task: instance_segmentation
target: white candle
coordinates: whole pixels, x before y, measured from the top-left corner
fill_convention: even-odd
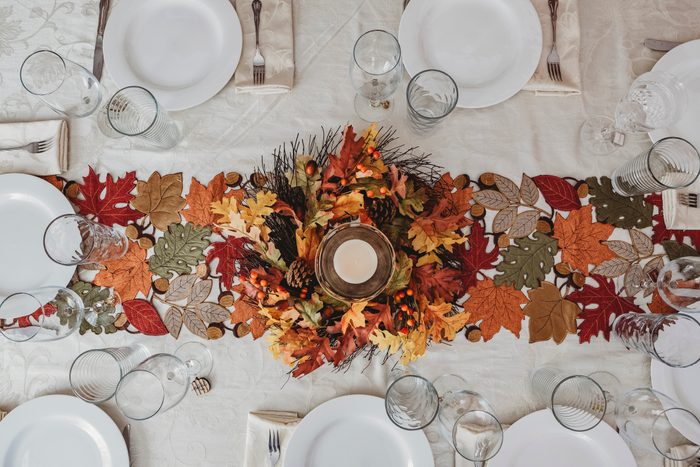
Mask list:
[[[339,277],[346,282],[352,284],[360,284],[369,280],[377,270],[378,262],[377,254],[374,249],[368,242],[358,239],[351,239],[339,245],[334,255],[333,262],[334,268]]]

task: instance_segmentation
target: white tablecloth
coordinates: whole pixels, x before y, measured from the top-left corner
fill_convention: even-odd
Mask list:
[[[391,122],[406,142],[420,145],[453,173],[494,171],[520,179],[520,172],[577,176],[604,175],[647,143],[633,143],[611,158],[597,158],[583,155],[577,132],[587,114],[610,113],[633,77],[650,69],[661,55],[642,48],[644,37],[686,41],[700,35],[700,4],[694,0],[579,0],[582,32],[581,55],[583,94],[571,97],[539,97],[523,92],[501,105],[479,110],[457,109],[440,130],[427,137],[416,137],[408,131],[401,89],[396,95],[399,105]],[[235,95],[232,82],[210,102],[175,115],[185,121],[187,135],[183,143],[168,153],[150,153],[131,149],[127,140],[108,140],[99,133],[94,118],[71,122],[71,167],[67,177],[76,178],[86,174],[88,164],[98,171],[118,174],[135,169],[141,179],[157,169],[163,173],[180,171],[205,181],[222,170],[250,171],[254,163],[283,141],[327,127],[357,122],[352,110],[353,89],[347,75],[352,43],[363,31],[378,27],[397,32],[403,0],[294,0],[296,75],[294,91],[278,96]],[[213,391],[204,397],[189,396],[176,408],[151,420],[132,424],[133,464],[139,467],[242,466],[246,415],[253,409],[280,409],[305,413],[330,398],[351,393],[383,394],[388,370],[377,361],[367,367],[358,359],[348,373],[339,374],[323,368],[300,380],[288,379],[286,367],[270,358],[264,340],[236,339],[229,335],[208,344],[214,353]],[[553,362],[584,372],[610,370],[630,387],[649,385],[649,359],[597,338],[592,344],[580,345],[574,335],[558,346],[550,342],[530,345],[524,329],[519,340],[505,330],[488,343],[469,344],[461,335],[452,346],[434,346],[416,368],[431,378],[446,372],[458,373],[493,403],[502,422],[511,423],[538,407],[528,388],[529,373],[538,365]],[[0,0],[0,122],[54,117],[51,111],[21,89],[17,73],[23,57],[39,47],[49,47],[91,68],[98,0]],[[177,344],[170,337],[152,338],[121,333],[113,336],[77,336],[49,345],[0,343],[0,409],[8,410],[29,399],[49,393],[69,393],[68,370],[71,362],[82,349],[140,341],[158,351],[173,351]],[[452,466],[452,455],[432,429],[429,433],[439,467]],[[636,453],[640,466],[661,466],[661,458]],[[126,422],[111,402],[103,405],[121,427]],[[107,68],[105,84],[110,95],[115,89]]]

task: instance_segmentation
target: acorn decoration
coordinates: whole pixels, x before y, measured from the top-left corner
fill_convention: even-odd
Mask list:
[[[299,289],[311,286],[315,279],[315,271],[310,267],[306,261],[301,258],[298,258],[292,262],[285,276],[285,278],[290,287]]]
[[[393,220],[397,213],[397,208],[393,201],[389,198],[377,198],[372,200],[372,201],[368,208],[368,216],[378,225],[389,223]]]

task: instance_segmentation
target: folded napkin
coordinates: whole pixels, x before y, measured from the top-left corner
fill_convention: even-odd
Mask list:
[[[280,459],[277,465],[284,465],[284,459],[288,443],[294,430],[301,419],[293,412],[265,411],[249,412],[247,423],[247,429],[245,455],[244,467],[259,467],[269,465],[269,454],[268,443],[270,430],[277,430],[279,434],[281,450],[281,454]]]
[[[22,173],[40,176],[53,175],[58,175],[67,170],[68,166],[68,125],[66,120],[51,120],[47,121],[8,123],[0,123],[0,148],[22,146],[28,143],[53,139],[53,146],[48,150],[42,153],[32,154],[25,150],[0,151],[0,173]]]
[[[662,192],[663,210],[664,221],[668,229],[681,230],[693,230],[700,229],[700,209],[686,206],[679,203],[679,195],[686,193],[693,193],[700,194],[700,179],[689,186],[678,190],[669,189]]]
[[[684,445],[672,448],[670,452],[673,458],[685,458],[693,455],[698,450],[697,446],[691,445]],[[683,461],[671,460],[664,457],[664,467],[685,467],[689,465],[687,461]]]
[[[240,93],[274,94],[291,91],[294,80],[294,53],[293,46],[294,42],[292,8],[292,0],[263,0],[262,5],[260,24],[260,48],[265,61],[266,74],[264,85],[253,85],[253,58],[255,54],[255,28],[251,0],[236,0],[236,9],[241,23],[243,34],[243,46],[241,58],[234,77],[235,90]]]
[[[580,37],[580,32],[578,8],[578,0],[560,0],[558,8],[557,33],[557,49],[560,59],[560,69],[563,81],[558,82],[550,79],[547,68],[547,57],[550,52],[552,44],[552,30],[548,0],[531,0],[539,15],[542,28],[543,49],[537,69],[524,89],[539,95],[563,96],[581,94],[581,75],[579,63]]]

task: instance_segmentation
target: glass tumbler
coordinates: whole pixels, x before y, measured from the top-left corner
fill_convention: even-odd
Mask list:
[[[598,425],[605,415],[607,403],[606,394],[599,384],[592,378],[588,376],[571,374],[554,367],[542,367],[534,372],[531,382],[532,389],[542,404],[550,408],[556,420],[563,426],[573,431],[587,431]]]
[[[682,257],[674,260],[665,265],[659,273],[656,285],[660,296],[668,305],[679,311],[692,313],[700,311],[700,257]]]
[[[104,107],[98,120],[98,126],[105,135],[112,138],[129,137],[137,138],[154,148],[166,150],[174,147],[182,140],[182,134],[180,126],[160,105],[152,93],[143,87],[135,86],[130,86],[119,90],[115,93]]]
[[[612,187],[615,192],[624,196],[631,196],[647,194],[672,188],[679,188],[688,186],[694,182],[700,173],[700,155],[694,146],[683,138],[669,137],[660,140],[653,144],[649,150],[644,152],[625,164],[617,168],[612,175]]]
[[[695,433],[695,440],[700,434],[700,420],[691,412],[679,406],[677,402],[657,391],[646,388],[639,388],[628,392],[622,397],[618,404],[615,416],[620,435],[631,444],[650,452],[658,454],[670,460],[679,461],[695,458],[700,452],[700,447],[695,446],[694,449],[680,451],[671,448],[683,445],[693,445],[674,426],[684,425],[684,430]]]
[[[136,344],[135,345],[115,348],[95,349],[85,351],[76,358],[71,366],[69,374],[70,384],[74,394],[86,402],[97,403],[106,401],[113,396],[122,377],[150,356],[149,350],[144,345]]]
[[[415,75],[408,84],[406,93],[408,109],[409,121],[414,129],[419,132],[426,132],[432,129],[452,112],[456,106],[459,94],[457,85],[451,77],[442,71],[433,69],[423,71]]]
[[[20,80],[25,90],[43,101],[59,114],[76,118],[88,116],[96,110],[101,101],[101,87],[99,82],[91,72],[79,65],[50,50],[39,50],[29,55],[22,64],[20,70]]]
[[[68,336],[80,328],[84,315],[84,307],[82,299],[71,289],[60,287],[48,286],[29,292],[19,292],[6,297],[0,304],[0,334],[10,340],[17,342],[23,342],[27,341],[42,342],[57,340]]]
[[[391,97],[398,87],[402,77],[403,71],[401,63],[401,49],[398,41],[395,36],[386,31],[377,29],[369,31],[360,36],[354,46],[350,69],[350,75],[352,83],[357,92],[355,99],[355,109],[358,116],[367,122],[379,122],[388,118],[393,109],[393,102]]]
[[[431,382],[410,370],[393,370],[391,377],[393,381],[386,392],[385,401],[385,406],[388,417],[397,426],[406,430],[419,430],[428,426],[437,416],[439,404],[437,391]]]
[[[671,367],[687,367],[696,364],[700,359],[700,323],[690,316],[681,314],[650,314],[629,312],[617,317],[613,324],[613,333],[626,347],[646,354]]]
[[[83,216],[70,214],[58,217],[49,224],[44,234],[43,242],[46,253],[56,263],[67,266],[91,263],[97,263],[122,257],[128,249],[128,240],[124,233],[111,227],[90,220]]]

